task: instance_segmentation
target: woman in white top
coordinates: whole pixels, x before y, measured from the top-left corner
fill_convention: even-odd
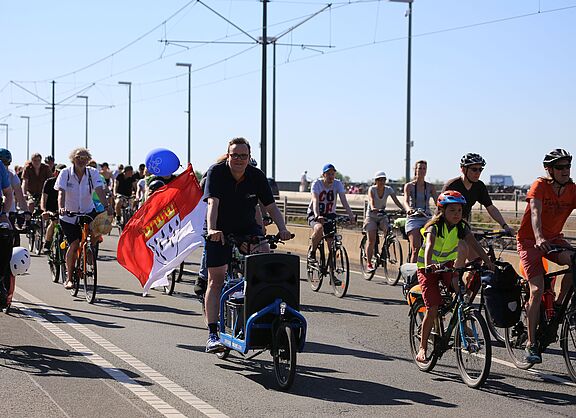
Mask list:
[[[374,252],[374,247],[376,239],[376,235],[379,228],[386,236],[388,229],[388,218],[384,212],[389,196],[393,199],[395,203],[401,210],[405,209],[399,200],[393,188],[386,185],[386,175],[384,171],[377,171],[374,177],[375,184],[368,189],[368,201],[369,203],[366,214],[363,227],[367,234],[368,238],[368,246],[366,250],[367,262],[367,269],[369,273],[374,270],[372,259]]]
[[[67,278],[65,289],[73,288],[72,275],[77,256],[77,251],[81,234],[81,229],[77,222],[77,216],[68,216],[67,212],[81,213],[93,217],[97,215],[91,193],[96,192],[101,202],[107,202],[104,206],[110,216],[114,214],[113,208],[109,204],[103,189],[104,183],[98,171],[94,168],[87,166],[91,158],[90,152],[85,148],[76,148],[69,155],[72,166],[61,171],[58,176],[54,187],[58,192],[58,207],[61,226],[69,246],[66,256]]]

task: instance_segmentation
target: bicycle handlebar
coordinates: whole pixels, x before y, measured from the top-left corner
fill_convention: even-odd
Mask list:
[[[476,240],[485,239],[492,239],[506,237],[513,237],[513,235],[507,231],[502,229],[497,230],[483,231],[477,232],[473,232],[474,236]]]

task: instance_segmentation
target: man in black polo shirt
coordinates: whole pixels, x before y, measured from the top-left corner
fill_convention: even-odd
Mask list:
[[[208,170],[205,187],[205,199],[208,203],[207,220],[206,260],[208,270],[208,286],[205,297],[205,309],[209,332],[209,336],[205,352],[214,353],[224,350],[224,346],[219,342],[218,331],[219,301],[228,264],[231,259],[231,248],[224,239],[226,235],[232,233],[243,235],[262,234],[261,228],[256,221],[256,209],[259,199],[278,227],[280,239],[287,240],[291,238],[291,234],[286,228],[283,217],[275,203],[271,190],[265,175],[262,171],[249,165],[250,155],[250,145],[245,138],[234,138],[228,143],[227,160],[214,165]]]
[[[66,164],[58,164],[54,170],[54,176],[45,181],[43,188],[40,206],[43,212],[42,216],[44,220],[49,222],[45,235],[44,253],[48,253],[50,249],[52,238],[53,240],[54,229],[58,219],[54,220],[50,220],[50,215],[56,215],[58,212],[58,191],[54,189],[55,183],[60,171],[66,168]]]
[[[116,202],[115,209],[117,220],[119,221],[121,215],[122,207],[125,207],[125,201],[127,205],[127,198],[131,198],[132,194],[136,192],[136,185],[137,179],[134,173],[132,166],[126,166],[123,172],[118,175],[115,180],[115,186],[114,193],[116,197]]]

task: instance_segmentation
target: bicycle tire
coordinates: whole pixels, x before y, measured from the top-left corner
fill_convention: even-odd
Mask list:
[[[331,256],[334,257],[330,262],[330,282],[332,289],[334,295],[339,298],[343,298],[346,294],[349,286],[350,272],[348,255],[344,246],[339,246]]]
[[[42,254],[43,246],[43,238],[44,232],[43,223],[40,219],[40,223],[36,229],[35,242],[35,247],[34,251],[36,255],[40,255]]]
[[[84,248],[83,253],[81,257],[85,259],[85,270],[82,275],[83,279],[84,288],[85,296],[86,301],[90,304],[94,303],[96,299],[97,287],[97,259],[96,254],[92,246],[87,243]]]
[[[460,323],[459,323],[456,330],[456,334],[454,342],[454,347],[459,371],[462,378],[466,385],[472,388],[479,388],[484,384],[489,375],[491,366],[492,352],[490,333],[485,320],[477,310],[472,310],[464,313],[464,322],[463,326],[465,335],[463,338]],[[464,347],[463,339],[468,343],[468,347]],[[478,364],[478,367],[473,368],[473,363]]]
[[[226,347],[223,351],[220,351],[216,353],[216,355],[219,359],[223,360],[227,359],[231,351],[231,349]]]
[[[73,271],[72,276],[73,287],[69,290],[71,295],[75,298],[78,294],[80,288],[81,272],[80,257],[79,257]]]
[[[37,227],[35,224],[31,224],[29,227],[26,235],[28,240],[28,248],[30,253],[33,253],[35,248],[36,241],[35,236]]]
[[[567,312],[564,318],[561,333],[560,343],[563,355],[569,375],[573,382],[576,382],[576,325],[576,306]]]
[[[424,318],[425,312],[420,312],[425,305],[421,302],[412,306],[409,316],[409,341],[412,358],[418,369],[424,372],[428,372],[432,370],[438,361],[438,357],[436,353],[435,346],[436,338],[432,331],[429,337],[427,350],[431,353],[427,362],[418,362],[416,359],[420,345],[422,323]]]
[[[295,377],[296,367],[296,341],[294,333],[291,327],[287,323],[282,323],[277,329],[274,336],[273,345],[273,354],[272,352],[275,374],[278,385],[281,390],[288,390],[293,383]]]
[[[367,266],[366,249],[367,241],[367,237],[364,233],[360,246],[360,264],[363,278],[368,281],[372,280],[375,274],[375,269],[369,272]],[[373,257],[372,262],[373,266],[376,267],[375,261],[375,257]]]
[[[387,239],[386,253],[386,257],[383,264],[384,270],[384,274],[389,285],[394,286],[397,284],[401,276],[400,267],[403,262],[403,253],[401,244],[395,236],[392,236]]]
[[[172,295],[174,291],[178,272],[177,269],[175,269],[167,276],[168,284],[164,286],[164,293],[168,295]]]
[[[522,308],[520,319],[513,327],[506,328],[504,334],[505,341],[504,341],[507,351],[512,362],[519,369],[527,370],[533,367],[534,363],[525,362],[525,349],[528,336],[527,333],[528,326],[527,325],[527,317],[525,307],[525,303]],[[523,301],[527,301],[527,298],[523,289],[521,299]]]
[[[50,247],[50,251],[48,255],[48,261],[51,273],[53,283],[58,283],[60,276],[60,270],[61,264],[59,259],[60,257],[59,244],[54,237]]]
[[[312,261],[312,263],[310,259],[307,259],[307,279],[310,285],[311,289],[315,292],[319,291],[323,280],[323,276],[320,271],[320,267],[317,260]],[[311,245],[308,249],[308,255],[311,250]]]

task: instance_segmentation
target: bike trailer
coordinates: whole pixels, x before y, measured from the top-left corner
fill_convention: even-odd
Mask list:
[[[521,296],[520,278],[510,263],[496,261],[496,271],[493,273],[486,273],[482,275],[481,279],[484,292],[485,305],[489,312],[493,324],[497,327],[505,328],[513,326],[519,321],[522,309]]]

